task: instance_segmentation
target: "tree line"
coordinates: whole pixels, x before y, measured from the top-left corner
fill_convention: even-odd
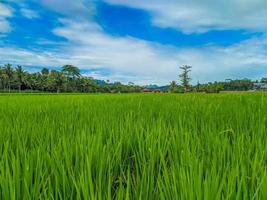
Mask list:
[[[110,83],[109,81],[97,80],[91,77],[83,76],[81,74],[80,69],[72,65],[65,65],[59,70],[49,70],[48,68],[44,68],[37,72],[31,73],[27,71],[20,65],[13,67],[10,63],[0,67],[0,92],[56,92],[58,93],[63,92],[67,93],[71,92],[84,93],[135,93],[142,92],[146,87],[136,85],[130,81],[128,84],[123,84],[119,82]],[[255,89],[256,83],[265,83],[267,88],[267,78],[263,78],[259,81],[253,81],[249,79],[233,80],[228,79],[221,82],[210,82],[203,84],[198,83],[195,85],[190,84],[191,80],[190,73],[193,67],[186,65],[180,67],[181,72],[178,77],[180,83],[173,81],[163,89],[173,93],[197,92],[216,93],[223,91],[246,91]]]
[[[66,92],[89,93],[115,93],[122,92],[120,93],[141,92],[143,89],[143,87],[135,85],[131,82],[127,85],[119,82],[109,83],[109,81],[105,81],[97,80],[91,77],[82,76],[79,68],[72,65],[64,65],[61,70],[49,70],[48,68],[44,68],[38,72],[31,73],[27,71],[20,65],[13,67],[10,63],[0,67],[0,92],[11,92],[15,91],[22,92]]]
[[[204,83],[206,84],[200,84],[199,82],[195,85],[191,85],[190,82],[191,81],[190,74],[192,67],[192,66],[185,65],[180,67],[181,72],[179,75],[179,79],[180,83],[179,85],[176,81],[172,81],[170,84],[170,91],[174,93],[196,92],[214,93],[218,93],[221,91],[246,91],[258,89],[263,89],[261,86],[260,84],[263,84],[265,88],[264,89],[267,89],[267,78],[262,78],[259,82],[258,80],[254,81],[253,81],[249,79],[242,79],[236,80],[226,79],[225,81],[217,82],[219,81]],[[259,84],[259,86],[256,85]]]

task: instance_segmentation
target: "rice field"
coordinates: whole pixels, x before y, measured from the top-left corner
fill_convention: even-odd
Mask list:
[[[195,199],[267,199],[267,93],[241,93],[239,94],[148,94],[80,95],[0,95],[0,199],[142,199],[180,199],[184,200]]]

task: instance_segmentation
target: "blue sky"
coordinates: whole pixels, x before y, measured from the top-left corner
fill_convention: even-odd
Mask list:
[[[85,75],[92,76],[98,79],[127,82],[131,81],[140,84],[167,84],[172,80],[178,80],[179,66],[187,64],[193,66],[192,77],[193,81],[205,82],[230,78],[245,78],[258,79],[267,75],[267,3],[263,0],[232,0],[224,1],[204,0],[200,1],[196,0],[101,0],[0,0],[0,64],[10,63],[14,65],[21,64],[29,70],[35,71],[42,67],[58,68],[65,64],[73,64],[80,68]]]

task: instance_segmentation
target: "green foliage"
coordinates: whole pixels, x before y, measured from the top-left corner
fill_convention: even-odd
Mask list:
[[[177,87],[177,85],[176,81],[171,81],[170,85],[169,88],[170,86],[170,90],[173,94],[174,93]]]
[[[180,86],[175,86],[177,87],[171,88],[171,92],[174,93],[185,93],[185,91],[184,87]]]
[[[189,74],[190,72],[192,67],[191,66],[183,65],[185,66],[181,66],[180,68],[182,72],[181,73],[179,76],[181,83],[181,84],[184,88],[184,91],[187,92],[190,90],[190,83],[191,77],[190,79]]]
[[[72,65],[64,65],[62,68],[62,72],[64,73],[67,78],[71,79],[75,79],[81,76],[79,68],[76,67]]]
[[[141,92],[143,88],[132,83],[125,85],[118,82],[113,84],[104,82],[98,83],[98,81],[90,77],[81,76],[79,68],[71,65],[64,65],[61,71],[57,70],[51,70],[44,68],[39,72],[31,73],[24,71],[22,67],[18,66],[14,69],[9,63],[3,67],[0,66],[0,91],[3,92],[19,91],[44,92],[71,92],[94,93],[98,92],[107,93],[113,92],[120,93],[120,92],[124,93]]]
[[[221,91],[246,91],[255,89],[254,82],[248,79],[234,80],[228,79],[224,82],[220,82],[214,81],[216,82],[210,82],[205,84],[201,84],[199,83],[195,86],[193,87],[194,91],[198,92],[213,93],[218,93]],[[264,78],[261,80],[265,80]]]
[[[194,89],[198,92],[213,93],[219,93],[219,92],[224,90],[224,83],[220,82],[218,82],[210,83],[212,82],[205,84],[198,84],[197,87],[196,85]]]
[[[1,152],[0,163],[0,199],[165,199],[267,199],[267,120],[266,116],[267,104],[267,93],[262,93],[248,94],[188,94],[184,95],[168,94],[95,95],[0,95],[0,148]]]
[[[253,82],[251,80],[247,79],[237,80],[232,80],[230,79],[224,83],[224,90],[229,91],[245,91],[253,89]]]

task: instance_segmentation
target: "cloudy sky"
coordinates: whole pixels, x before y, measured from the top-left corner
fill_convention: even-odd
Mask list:
[[[0,0],[0,64],[10,63],[14,65],[20,64],[32,71],[37,70],[42,67],[58,68],[65,64],[73,64],[80,68],[85,75],[92,76],[98,79],[127,82],[131,81],[140,84],[154,83],[159,84],[167,84],[172,80],[178,80],[179,66],[187,64],[193,66],[192,77],[194,81],[206,82],[217,80],[244,78],[258,79],[267,75],[267,5],[266,0],[229,0],[225,1],[205,0],[87,0]]]

